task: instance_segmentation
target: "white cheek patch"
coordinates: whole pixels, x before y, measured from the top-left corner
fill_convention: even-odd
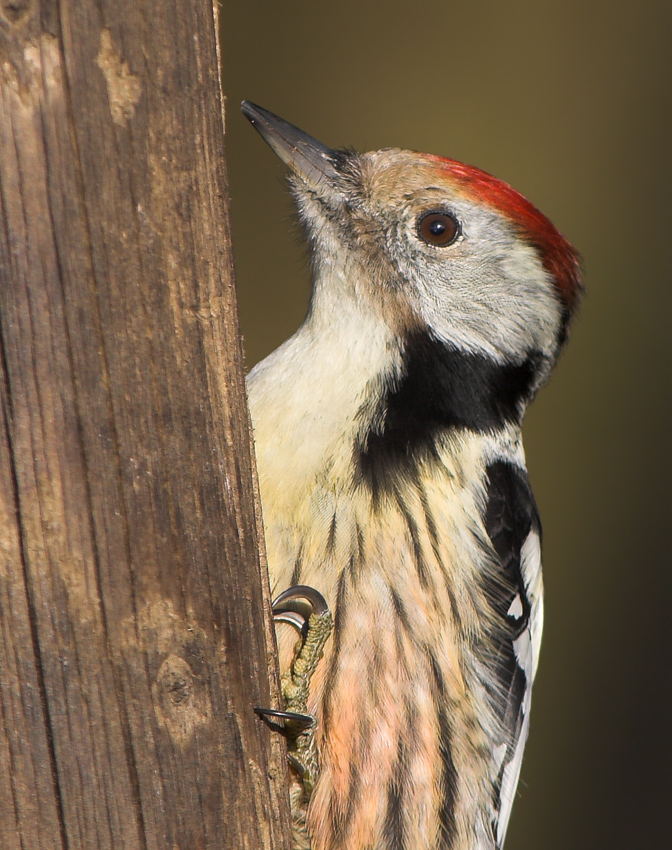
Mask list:
[[[554,283],[535,249],[521,240],[498,214],[481,206],[463,201],[459,204],[449,204],[463,224],[463,240],[448,249],[419,250],[413,229],[405,234],[403,246],[399,246],[396,261],[401,277],[409,283],[416,299],[415,308],[438,339],[468,352],[484,354],[498,361],[520,358],[533,349],[548,354],[555,352],[562,311]]]

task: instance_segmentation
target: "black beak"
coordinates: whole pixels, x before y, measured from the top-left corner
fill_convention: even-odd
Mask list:
[[[248,101],[242,101],[241,110],[277,155],[299,176],[309,183],[317,185],[325,181],[332,185],[339,175],[335,167],[337,157],[334,151],[280,117]]]

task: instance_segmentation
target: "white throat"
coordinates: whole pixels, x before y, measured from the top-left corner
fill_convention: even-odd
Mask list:
[[[305,321],[296,333],[250,372],[248,379],[249,398],[257,450],[264,479],[263,485],[281,487],[290,465],[292,481],[311,480],[328,466],[330,475],[338,478],[340,469],[351,471],[353,441],[359,424],[357,413],[371,393],[372,384],[400,366],[400,352],[393,333],[367,300],[358,297],[356,292],[342,280],[321,280],[316,284],[313,304]]]

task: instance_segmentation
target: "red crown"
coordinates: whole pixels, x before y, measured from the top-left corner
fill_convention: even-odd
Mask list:
[[[507,216],[528,243],[538,250],[544,267],[551,275],[569,313],[575,308],[582,286],[580,276],[580,258],[578,253],[545,215],[508,184],[477,168],[446,158],[428,155],[428,157],[439,164],[452,180],[465,189],[473,196]]]

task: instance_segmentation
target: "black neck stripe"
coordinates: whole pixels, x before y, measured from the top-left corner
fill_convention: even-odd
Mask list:
[[[484,355],[467,353],[438,341],[425,332],[418,332],[409,336],[404,349],[401,379],[388,387],[381,403],[382,415],[376,418],[380,424],[372,425],[356,448],[363,478],[373,477],[380,483],[380,476],[392,471],[389,467],[414,466],[414,459],[434,453],[436,437],[450,430],[463,429],[489,434],[508,423],[520,422],[525,405],[530,400],[543,357],[539,352],[532,352],[520,363],[500,364]]]

